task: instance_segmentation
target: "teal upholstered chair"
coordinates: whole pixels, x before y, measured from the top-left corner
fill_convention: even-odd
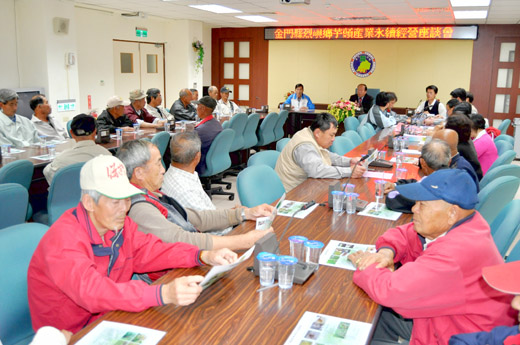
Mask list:
[[[244,143],[243,149],[248,149],[253,147],[257,145],[258,141],[258,139],[256,133],[260,117],[261,116],[257,113],[253,113],[248,116],[245,128],[243,133]]]
[[[37,222],[51,226],[63,213],[69,209],[77,206],[81,198],[80,176],[80,172],[85,162],[79,162],[59,169],[54,176],[50,186],[47,201],[47,212],[43,211],[38,212],[33,215],[33,219]]]
[[[361,114],[363,115],[359,115],[358,118],[359,123],[361,124],[364,119],[369,115],[366,114]]]
[[[480,189],[484,188],[487,185],[492,181],[499,177],[504,176],[512,176],[520,178],[520,166],[511,164],[507,164],[509,165],[504,165],[497,167],[493,170],[489,170],[480,182]]]
[[[494,142],[497,149],[498,156],[499,155],[500,155],[507,151],[512,150],[513,150],[513,145],[506,140],[499,140]]]
[[[510,150],[502,153],[495,161],[488,170],[487,174],[488,173],[495,168],[501,166],[511,164],[516,155],[516,151]]]
[[[228,195],[230,201],[234,199],[234,193],[228,192],[224,192],[221,187],[216,188],[212,188],[210,184],[214,183],[228,185],[231,189],[231,184],[227,182],[223,182],[221,175],[223,172],[231,166],[231,159],[229,154],[235,133],[232,129],[228,128],[219,133],[214,139],[206,156],[206,170],[200,175],[204,188],[210,197],[214,194],[224,195]]]
[[[272,203],[282,196],[285,191],[282,182],[274,170],[270,167],[263,164],[251,166],[240,172],[237,178],[237,190],[242,205],[248,207],[253,207],[265,203],[270,204]]]
[[[18,160],[5,164],[0,170],[0,184],[5,183],[17,183],[23,186],[28,191],[31,184],[34,170],[34,166],[33,163],[27,160]],[[27,220],[31,218],[33,212],[30,203],[29,203],[27,208],[26,219]]]
[[[500,124],[498,127],[498,128],[501,132],[501,134],[506,134],[509,127],[511,123],[511,120],[509,119],[504,119]]]
[[[257,130],[257,135],[258,139],[257,146],[265,146],[275,141],[275,137],[274,130],[276,124],[278,120],[278,113],[272,112],[265,117]]]
[[[509,143],[513,146],[514,146],[514,137],[511,136],[506,134],[502,134],[498,136],[494,139],[494,141],[495,143],[499,141],[505,141]]]
[[[233,116],[229,121],[229,128],[234,130],[234,138],[232,144],[230,148],[230,152],[241,150],[244,146],[244,132],[247,122],[248,118],[245,113],[240,113]]]
[[[70,120],[66,123],[67,133],[68,137],[71,138],[72,138],[71,133],[71,126],[72,120]]]
[[[167,166],[164,161],[163,157],[170,141],[170,133],[168,132],[163,131],[156,134],[151,139],[152,143],[156,145],[161,155],[161,160],[163,165],[166,170]]]
[[[520,184],[520,179],[512,176],[503,176],[497,178],[485,186],[478,194],[479,203],[477,204],[476,209],[484,218],[489,224],[491,224],[503,208],[514,198]]]
[[[362,139],[364,141],[368,140],[372,135],[370,130],[366,127],[368,126],[359,126],[357,130],[358,133]]]
[[[504,257],[511,244],[512,244],[520,229],[520,200],[512,200],[496,217],[490,226],[492,235],[496,245],[501,255]]]
[[[357,131],[352,130],[348,130],[343,133],[340,135],[347,138],[356,146],[358,146],[363,143],[364,140],[363,139],[359,134]]]
[[[342,156],[356,147],[355,146],[354,144],[351,140],[346,137],[342,136],[337,136],[339,137],[336,137],[333,143],[329,149],[330,151]]]
[[[16,224],[23,224],[26,219],[29,195],[27,189],[21,185],[16,183],[5,183],[0,185],[0,230]]]
[[[284,136],[284,125],[288,117],[288,112],[287,110],[283,110],[279,112],[278,118],[274,130],[275,137],[275,141],[277,141],[283,138]]]
[[[359,126],[360,122],[359,121],[356,117],[347,117],[344,122],[345,130],[345,131],[350,130],[356,131]]]
[[[364,126],[369,130],[370,136],[372,136],[376,134],[377,133],[373,126],[371,124],[365,123]]]
[[[24,345],[30,343],[34,334],[32,327],[27,294],[27,273],[29,264],[33,254],[40,240],[47,230],[48,226],[38,223],[23,223],[0,230],[0,263],[2,270],[3,279],[0,279],[0,313],[0,339],[4,345]]]
[[[280,154],[280,152],[273,150],[267,150],[265,151],[261,151],[256,153],[249,158],[247,165],[248,167],[256,165],[263,164],[267,165],[274,169],[276,165],[277,160]]]
[[[276,150],[280,153],[287,144],[290,140],[290,138],[283,138],[279,140],[278,139],[276,146]]]

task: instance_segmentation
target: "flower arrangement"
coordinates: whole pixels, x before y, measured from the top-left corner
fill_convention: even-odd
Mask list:
[[[338,100],[338,101],[328,105],[328,111],[337,119],[338,123],[342,123],[346,117],[351,117],[355,115],[355,111],[360,109],[357,108],[355,103],[350,101],[346,101],[342,99]]]
[[[293,94],[294,94],[294,91],[290,91],[284,94],[284,96],[285,100]]]
[[[192,42],[192,46],[195,52],[197,53],[197,57],[195,61],[196,72],[198,72],[202,69],[204,56],[204,52],[203,43],[199,40]]]

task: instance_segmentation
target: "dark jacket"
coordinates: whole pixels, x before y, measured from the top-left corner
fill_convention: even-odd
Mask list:
[[[362,114],[364,114],[368,113],[368,112],[372,106],[374,101],[373,97],[367,94],[363,97],[362,104],[362,110],[361,108]],[[349,100],[353,102],[358,102],[358,95],[356,94],[352,95],[351,95]]]
[[[481,167],[474,145],[472,141],[466,142],[459,142],[457,148],[461,156],[465,158],[469,162],[473,168],[477,176],[479,181],[483,178],[483,173]]]
[[[480,332],[461,334],[452,336],[449,341],[449,345],[491,345],[514,344],[518,344],[520,340],[519,337],[519,327],[517,326],[508,327],[504,326],[498,326],[493,329],[489,332]]]
[[[196,168],[196,171],[200,174],[204,173],[206,169],[206,156],[212,143],[214,139],[223,129],[219,121],[218,121],[212,117],[210,120],[201,123],[195,127],[195,130],[198,134],[201,140],[201,158],[199,163]]]
[[[464,170],[469,174],[474,181],[476,185],[477,191],[478,193],[480,191],[479,184],[479,182],[477,174],[470,163],[459,153],[453,157],[452,158],[450,164],[450,168],[455,168],[459,169]]]
[[[184,120],[193,121],[196,119],[197,112],[195,108],[191,103],[189,104],[185,107],[181,100],[177,99],[173,104],[170,109],[170,113],[174,115],[176,121],[180,121]]]
[[[116,119],[105,109],[102,113],[98,116],[96,124],[98,133],[100,129],[108,129],[111,133],[115,133],[115,128],[126,127],[132,127],[133,125],[132,121],[125,115],[123,115]]]

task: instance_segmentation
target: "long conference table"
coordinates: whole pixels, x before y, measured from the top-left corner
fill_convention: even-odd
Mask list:
[[[73,336],[71,344],[75,343],[102,320],[126,323],[168,332],[158,344],[283,344],[305,311],[309,311],[373,324],[372,331],[379,315],[380,308],[367,294],[353,283],[353,271],[322,265],[304,285],[294,285],[290,290],[281,290],[277,287],[257,292],[260,287],[258,278],[245,268],[253,265],[253,258],[250,258],[214,284],[206,289],[192,305],[181,307],[170,305],[151,308],[138,313],[111,311]],[[377,238],[389,228],[409,222],[412,215],[402,214],[396,222],[358,215],[334,214],[331,208],[319,205],[307,218],[293,220],[280,245],[281,254],[289,254],[288,236],[301,235],[310,239],[322,241],[326,245],[331,240],[370,244],[374,244]],[[288,193],[286,200],[326,202],[328,198],[328,186],[338,181],[331,179],[308,179],[299,186]],[[356,186],[355,190],[363,200],[374,201],[374,178],[351,179]],[[174,269],[155,283],[167,283],[178,277],[189,275],[205,275],[211,268],[207,266],[187,269]],[[377,134],[346,155],[352,157],[363,155],[371,148],[385,149],[386,139]],[[273,226],[278,237],[286,226],[290,218],[279,216],[274,221]],[[247,221],[236,228],[231,234],[244,233],[255,228],[255,221]],[[408,178],[417,176],[418,168],[406,163],[409,173]],[[387,160],[391,156],[392,150],[387,151]]]

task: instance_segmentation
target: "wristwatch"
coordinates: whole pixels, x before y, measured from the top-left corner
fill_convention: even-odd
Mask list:
[[[246,217],[245,208],[242,208],[241,214],[242,220],[242,221],[246,221]]]

